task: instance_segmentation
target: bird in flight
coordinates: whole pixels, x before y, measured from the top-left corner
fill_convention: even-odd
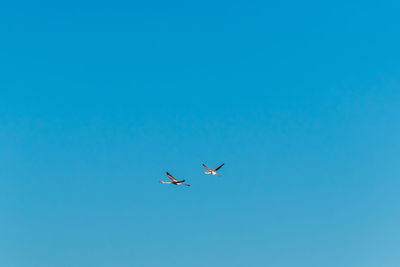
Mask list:
[[[167,176],[172,180],[172,182],[168,182],[160,181],[161,183],[168,184],[180,185],[191,186],[188,184],[184,184],[185,180],[183,180],[179,181],[175,179],[172,175],[167,172],[166,171]]]
[[[224,164],[224,163],[218,167],[214,170],[210,170],[204,163],[203,166],[203,167],[207,169],[208,171],[209,172],[204,172],[205,174],[209,174],[213,175],[222,176],[216,173]]]

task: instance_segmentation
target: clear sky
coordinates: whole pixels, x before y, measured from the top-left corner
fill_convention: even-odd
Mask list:
[[[147,267],[154,266],[177,267],[227,266],[320,267],[396,267],[400,266],[400,163],[400,34],[399,1],[119,1],[2,1],[0,10],[0,267]],[[191,187],[159,184],[167,171],[190,182]],[[202,162],[213,168],[225,162],[219,177],[204,176]]]

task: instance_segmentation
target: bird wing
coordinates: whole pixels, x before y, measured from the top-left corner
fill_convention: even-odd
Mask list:
[[[202,164],[204,168],[205,168],[209,171],[211,172],[211,170],[204,164]]]
[[[219,170],[224,164],[224,163],[218,167],[213,171],[215,171]]]
[[[169,178],[175,182],[177,182],[177,181],[172,175],[167,172],[168,173],[166,173]]]

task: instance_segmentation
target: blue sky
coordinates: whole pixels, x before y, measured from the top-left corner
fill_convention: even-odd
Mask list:
[[[398,1],[191,1],[142,1],[67,1],[16,1],[0,4],[0,237],[0,265],[10,267],[234,266],[315,267],[324,266],[397,267],[400,263],[399,151],[400,109],[400,25]],[[187,180],[191,188],[160,184],[158,180],[166,180],[165,171]],[[224,162],[220,178],[202,175],[202,162],[213,168]]]

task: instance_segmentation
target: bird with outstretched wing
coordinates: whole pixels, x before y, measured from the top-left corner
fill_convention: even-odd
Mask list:
[[[168,184],[180,185],[191,186],[188,184],[183,183],[186,181],[184,180],[179,181],[174,178],[169,172],[166,172],[167,176],[172,180],[172,182],[168,182],[160,181],[161,183]]]
[[[220,176],[221,175],[217,174],[217,172],[223,165],[224,167],[224,163],[220,165],[220,166],[213,170],[209,169],[205,164],[202,164],[204,168],[205,168],[209,171],[207,172],[205,172],[203,173],[208,174]]]

